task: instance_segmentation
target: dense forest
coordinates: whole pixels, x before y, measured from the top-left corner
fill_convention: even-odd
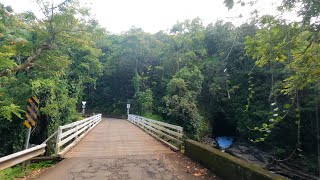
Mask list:
[[[290,21],[269,15],[254,16],[246,23],[236,27],[231,22],[219,21],[205,26],[200,18],[178,22],[168,31],[160,31],[153,34],[145,32],[140,28],[133,27],[129,30],[120,34],[113,34],[101,27],[97,21],[92,18],[89,9],[81,7],[77,1],[67,0],[60,4],[54,5],[44,1],[37,0],[44,17],[38,18],[31,12],[15,13],[11,7],[0,4],[0,145],[0,156],[21,150],[27,128],[23,125],[28,97],[37,96],[40,100],[40,116],[32,133],[31,144],[39,144],[56,130],[57,126],[81,119],[80,109],[82,100],[86,101],[90,112],[100,112],[109,117],[126,117],[126,104],[130,101],[132,113],[182,126],[187,137],[198,140],[205,136],[233,136],[240,140],[271,152],[281,161],[298,162],[310,172],[317,175],[319,167],[320,57],[320,2],[316,0],[284,0],[278,12],[286,12],[296,9],[301,21]],[[227,7],[239,6],[239,2],[224,0]],[[240,2],[240,6],[246,6],[246,2]]]

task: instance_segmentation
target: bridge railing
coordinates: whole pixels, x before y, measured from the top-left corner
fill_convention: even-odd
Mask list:
[[[57,133],[56,146],[56,148],[55,153],[60,156],[63,155],[81,140],[87,133],[101,121],[101,114],[99,114],[83,119],[84,120],[74,122],[63,126],[59,126]]]
[[[135,124],[143,129],[151,135],[157,139],[168,145],[172,148],[176,150],[180,149],[183,142],[182,137],[183,139],[183,128],[180,126],[173,125],[168,123],[166,123],[143,117],[131,114],[129,114],[128,117],[128,121],[129,121]]]
[[[46,147],[48,147],[48,141],[56,136],[56,155],[62,155],[65,153],[84,137],[89,131],[101,121],[101,114],[100,114],[78,121],[63,126],[59,126],[58,130],[55,132],[47,139],[40,145],[35,146],[25,150],[6,156],[0,158],[0,170],[8,168],[18,164],[31,159],[37,156],[42,155],[46,152]]]
[[[21,151],[0,158],[0,170],[8,168],[21,163],[27,160],[29,160],[37,156],[42,155],[46,152],[46,148],[49,140],[56,136],[56,155],[62,155],[65,153],[84,137],[89,131],[101,121],[101,114],[97,114],[97,115],[78,121],[63,126],[59,126],[58,130],[55,132],[46,140],[40,145]]]

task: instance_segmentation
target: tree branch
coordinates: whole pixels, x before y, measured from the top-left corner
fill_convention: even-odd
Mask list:
[[[25,63],[21,65],[19,65],[11,69],[7,69],[1,72],[0,73],[0,77],[6,76],[13,72],[22,71],[26,70],[33,66],[33,65],[37,58],[41,55],[43,51],[53,49],[53,48],[52,44],[45,44],[43,45],[35,51],[35,53],[29,57]]]

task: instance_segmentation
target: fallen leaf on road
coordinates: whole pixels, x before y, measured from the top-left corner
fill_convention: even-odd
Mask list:
[[[193,175],[197,177],[203,175],[200,173],[194,173]]]

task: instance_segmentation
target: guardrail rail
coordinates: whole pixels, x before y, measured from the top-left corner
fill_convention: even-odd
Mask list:
[[[56,149],[55,151],[57,155],[61,156],[63,155],[81,140],[87,133],[101,121],[101,114],[99,114],[83,119],[84,120],[74,122],[63,126],[59,126],[57,134],[56,145]]]
[[[179,150],[180,149],[183,142],[183,128],[180,126],[173,125],[168,123],[166,123],[143,117],[131,114],[129,114],[128,117],[128,121],[129,121],[143,129],[148,133],[157,139],[164,143],[168,145],[175,150]]]
[[[0,158],[0,170],[2,170],[11,167],[15,165],[23,162],[37,156],[41,155],[45,153],[45,150],[46,144],[42,144],[22,151]]]

